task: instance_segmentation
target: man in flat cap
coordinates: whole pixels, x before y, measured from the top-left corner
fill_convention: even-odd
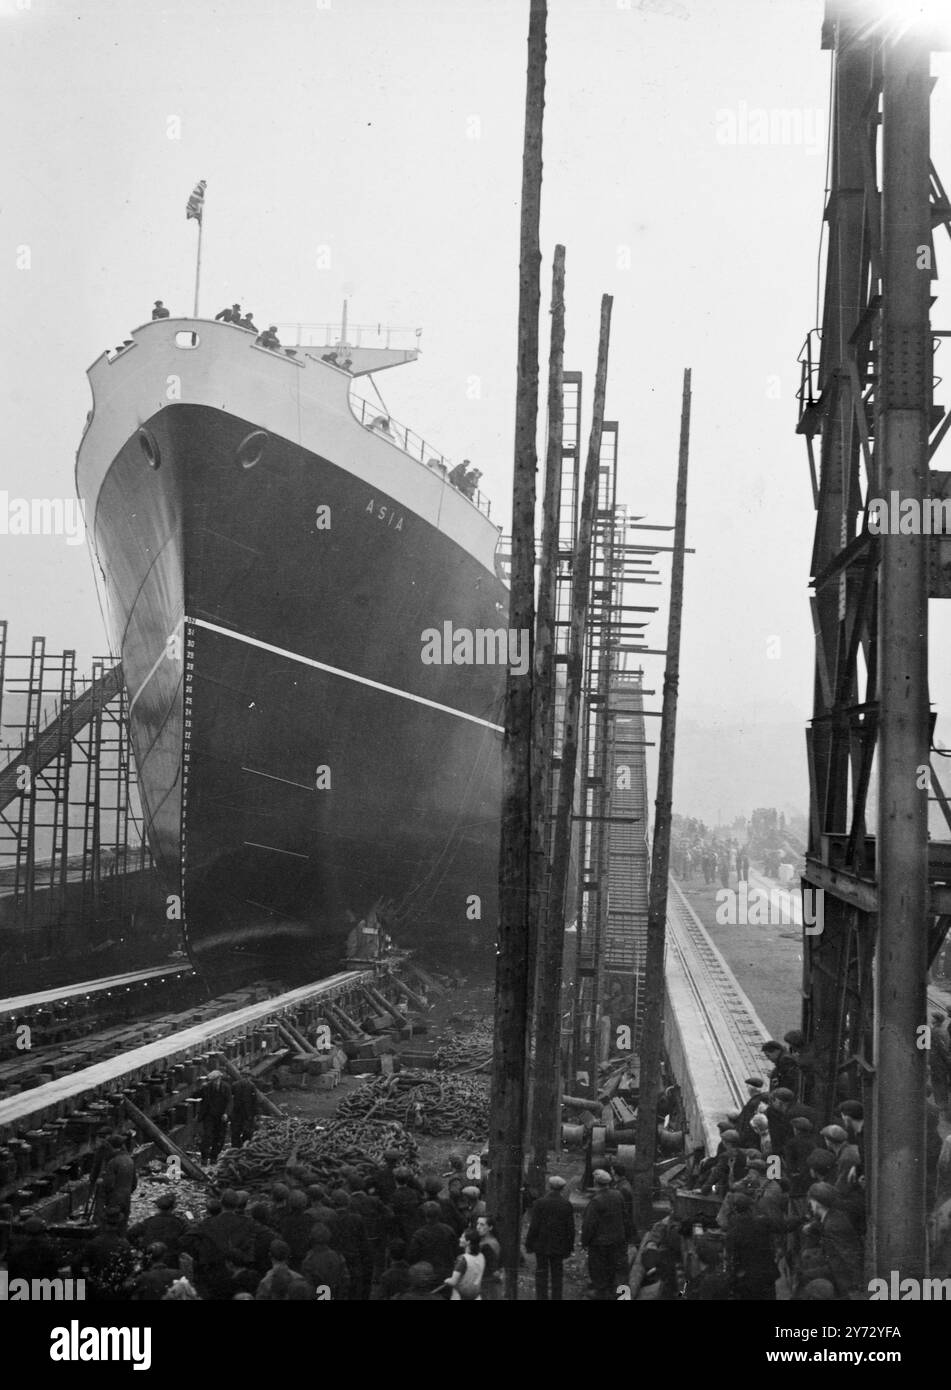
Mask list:
[[[603,1169],[596,1169],[593,1174],[595,1193],[584,1212],[581,1233],[581,1242],[588,1255],[588,1271],[594,1299],[602,1301],[615,1299],[618,1284],[627,1280],[627,1246],[631,1234],[622,1197],[612,1186],[611,1174]]]
[[[173,1259],[179,1254],[179,1242],[187,1227],[187,1223],[175,1210],[177,1200],[174,1192],[162,1192],[154,1200],[155,1212],[150,1216],[130,1227],[127,1234],[129,1241],[143,1251],[153,1244],[158,1243],[164,1246],[169,1257]]]
[[[537,1301],[549,1301],[549,1288],[551,1301],[563,1301],[563,1261],[573,1253],[576,1238],[574,1217],[570,1203],[565,1194],[566,1180],[555,1174],[548,1178],[548,1192],[535,1201],[531,1209],[529,1224],[525,1240],[526,1251],[535,1256],[535,1296]]]
[[[825,1147],[813,1149],[809,1154],[806,1162],[808,1171],[811,1177],[810,1186],[818,1181],[827,1181],[829,1174],[834,1170],[836,1161],[834,1155]]]
[[[837,1118],[848,1135],[850,1142],[856,1146],[864,1162],[864,1107],[860,1101],[848,1099],[839,1103],[837,1114]]]
[[[224,1080],[221,1072],[216,1069],[209,1073],[206,1082],[199,1092],[200,1101],[198,1116],[201,1128],[201,1161],[203,1166],[216,1161],[224,1144],[227,1123],[231,1102],[231,1088]]]
[[[808,1198],[812,1221],[802,1229],[805,1248],[818,1249],[822,1254],[838,1297],[849,1298],[858,1293],[861,1286],[863,1258],[862,1244],[848,1216],[840,1209],[835,1189],[827,1182],[820,1181],[809,1187]]]
[[[799,1069],[795,1059],[781,1042],[770,1040],[763,1044],[761,1049],[773,1066],[769,1079],[769,1087],[771,1091],[781,1087],[786,1088],[793,1092],[793,1100],[799,1092]]]
[[[770,1092],[768,1106],[766,1112],[770,1138],[771,1149],[773,1153],[781,1154],[792,1135],[792,1112],[794,1105],[793,1091],[785,1087],[778,1087]]]
[[[704,1195],[714,1192],[719,1196],[725,1197],[729,1190],[746,1175],[746,1161],[739,1142],[739,1133],[734,1129],[723,1130],[721,1138],[722,1150],[709,1170],[699,1190]]]
[[[773,1301],[776,1296],[776,1281],[780,1275],[774,1258],[772,1234],[768,1222],[754,1210],[753,1201],[746,1193],[734,1193],[732,1213],[727,1228],[725,1248],[735,1296],[743,1301]]]
[[[837,1161],[830,1180],[837,1192],[844,1193],[854,1188],[862,1168],[861,1155],[856,1145],[850,1143],[846,1130],[837,1124],[825,1126],[820,1132],[820,1136]]]
[[[121,1214],[120,1229],[124,1233],[130,1212],[132,1195],[138,1185],[135,1163],[125,1144],[122,1134],[114,1134],[109,1141],[111,1155],[104,1166],[101,1183],[102,1213],[107,1209],[115,1209]]]
[[[739,1113],[735,1127],[739,1131],[741,1142],[745,1148],[754,1145],[754,1137],[751,1130],[751,1119],[767,1101],[765,1080],[758,1076],[753,1076],[746,1079],[745,1084],[747,1088],[748,1097]]]

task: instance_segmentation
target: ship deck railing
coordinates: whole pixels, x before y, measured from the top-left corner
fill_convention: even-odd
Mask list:
[[[343,324],[337,323],[322,323],[278,322],[276,325],[282,344],[300,348],[344,349],[348,346],[418,351],[422,332],[420,328],[400,327],[383,324]]]
[[[350,408],[359,423],[417,461],[434,470],[448,483],[448,474],[454,466],[451,460],[434,449],[423,438],[385,414],[379,402],[375,403],[359,396],[350,396]],[[486,517],[491,517],[491,501],[477,489],[469,499]]]

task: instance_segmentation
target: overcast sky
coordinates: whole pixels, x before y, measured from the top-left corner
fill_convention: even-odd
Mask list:
[[[238,298],[259,322],[336,320],[346,293],[352,321],[423,327],[421,360],[378,378],[393,415],[450,455],[478,465],[500,522],[509,517],[514,408],[520,174],[528,4],[522,0],[187,0],[0,1],[5,59],[0,105],[7,150],[2,206],[3,369],[6,441],[0,483],[13,496],[72,496],[74,456],[90,400],[85,368],[147,317],[158,296],[176,313],[191,311],[196,233],[184,206],[196,179],[207,179],[201,311],[209,315]],[[652,521],[672,521],[682,368],[694,369],[689,540],[681,698],[684,716],[743,710],[806,720],[811,706],[813,644],[806,586],[814,520],[804,445],[795,435],[798,349],[816,319],[816,277],[823,198],[830,55],[820,49],[821,0],[551,0],[544,142],[543,301],[547,304],[553,244],[567,244],[567,366],[585,372],[585,406],[591,402],[600,293],[615,295],[607,415],[620,421],[620,499]],[[24,651],[33,632],[87,656],[106,647],[87,551],[58,537],[3,538],[1,615],[11,618],[13,647]],[[742,124],[758,109],[799,113],[801,144],[724,144],[729,115]],[[951,83],[941,82],[934,98],[935,163],[951,179]],[[948,78],[948,55],[936,55],[932,70]]]

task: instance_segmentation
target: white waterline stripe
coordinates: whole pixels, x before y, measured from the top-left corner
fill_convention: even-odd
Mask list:
[[[360,684],[452,715],[503,734],[504,727],[446,705],[352,673],[250,637],[246,635],[203,620],[186,618],[186,622],[308,666]]]
[[[285,779],[259,770],[250,768],[243,765],[240,770],[263,777],[269,780],[275,780],[283,784],[293,786],[310,791],[316,790],[307,784],[301,784],[289,779]]]
[[[305,859],[309,859],[308,855],[303,854],[278,847],[261,844],[257,842],[248,842],[243,842],[246,847],[254,847]]]
[[[131,715],[133,709],[140,696],[157,670],[160,664],[167,656],[167,638],[166,644],[139,687],[137,692],[130,702],[127,714]],[[182,627],[185,618],[179,620],[170,637],[177,635]]]

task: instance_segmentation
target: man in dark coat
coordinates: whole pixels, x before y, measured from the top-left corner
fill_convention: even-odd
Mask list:
[[[569,1201],[564,1194],[565,1181],[561,1176],[554,1175],[548,1178],[548,1192],[533,1203],[525,1243],[526,1251],[535,1257],[535,1296],[538,1301],[549,1301],[549,1286],[552,1301],[563,1301],[563,1261],[573,1253],[576,1237],[574,1215]]]
[[[725,1301],[730,1299],[729,1278],[721,1271],[718,1243],[708,1238],[700,1238],[694,1243],[692,1260],[689,1255],[686,1264],[688,1277],[683,1296],[686,1301]]]
[[[217,1249],[222,1259],[234,1264],[245,1266],[253,1265],[255,1253],[255,1232],[253,1223],[249,1217],[238,1211],[238,1198],[235,1190],[227,1189],[221,1193],[221,1211],[203,1222],[205,1232]]]
[[[725,1246],[728,1262],[732,1270],[732,1286],[736,1297],[741,1300],[766,1301],[775,1300],[776,1294],[775,1286],[779,1273],[774,1256],[772,1231],[767,1220],[755,1214],[751,1197],[739,1191],[733,1195],[732,1213],[727,1229]]]
[[[288,1246],[291,1252],[289,1263],[293,1269],[299,1270],[302,1262],[310,1248],[313,1227],[316,1223],[316,1217],[310,1209],[307,1194],[298,1188],[290,1192],[286,1212],[276,1220],[276,1227],[279,1236]]]
[[[200,1099],[198,1117],[201,1127],[201,1165],[216,1161],[224,1144],[227,1121],[231,1100],[231,1088],[224,1080],[220,1071],[213,1070],[199,1093]]]
[[[443,1220],[438,1201],[425,1201],[421,1208],[424,1224],[414,1232],[409,1242],[406,1258],[410,1264],[425,1262],[433,1267],[435,1280],[441,1281],[448,1278],[452,1273],[458,1253],[458,1236]]]
[[[155,301],[151,316],[153,321],[169,318],[169,310],[164,305],[162,300]]]
[[[378,1167],[376,1175],[376,1186],[379,1196],[385,1203],[389,1204],[396,1189],[395,1170],[401,1166],[402,1160],[400,1152],[394,1149],[387,1149],[383,1155],[383,1163]]]
[[[420,1195],[416,1188],[410,1181],[412,1175],[409,1170],[401,1167],[395,1170],[396,1188],[388,1204],[392,1213],[392,1234],[404,1239],[408,1244],[416,1230],[422,1223],[422,1217],[420,1213]]]
[[[780,1155],[793,1134],[790,1112],[794,1099],[792,1091],[785,1087],[779,1087],[771,1091],[766,1116],[772,1153]]]
[[[746,1174],[747,1169],[745,1153],[739,1148],[739,1132],[734,1129],[723,1130],[721,1138],[722,1149],[709,1169],[699,1191],[705,1195],[715,1191],[718,1196],[725,1197],[733,1185],[741,1181]]]
[[[101,1182],[101,1194],[105,1209],[116,1209],[121,1213],[122,1219],[121,1225],[124,1230],[130,1211],[132,1194],[137,1185],[137,1179],[134,1161],[125,1146],[123,1139],[120,1135],[114,1135],[110,1140],[111,1155],[104,1166]]]
[[[328,1290],[331,1301],[344,1301],[347,1296],[349,1281],[348,1268],[344,1257],[330,1246],[330,1231],[324,1223],[317,1223],[311,1230],[311,1248],[302,1263],[301,1271],[317,1291]]]
[[[741,1148],[757,1147],[755,1132],[752,1128],[751,1123],[753,1115],[757,1113],[761,1104],[766,1100],[764,1079],[754,1076],[746,1079],[745,1083],[749,1096],[740,1111],[738,1118],[733,1127],[738,1131]]]
[[[187,1227],[187,1222],[175,1213],[176,1195],[170,1191],[160,1194],[154,1201],[155,1213],[129,1228],[127,1235],[131,1243],[143,1250],[155,1243],[159,1243],[163,1245],[168,1256],[173,1260],[178,1256],[179,1242]]]
[[[262,1278],[270,1267],[270,1247],[274,1240],[278,1239],[278,1233],[268,1224],[269,1210],[266,1203],[256,1203],[250,1207],[248,1213],[252,1228],[254,1241],[254,1267]]]
[[[255,1088],[248,1078],[242,1077],[233,1083],[231,1090],[231,1145],[238,1148],[252,1138],[258,1109],[258,1096]]]
[[[427,1200],[438,1202],[441,1212],[441,1220],[455,1232],[457,1238],[462,1235],[465,1229],[465,1219],[456,1205],[444,1192],[444,1185],[439,1177],[427,1177],[424,1182],[424,1186]]]
[[[222,1204],[217,1198],[209,1197],[206,1202],[205,1214],[201,1220],[189,1224],[180,1242],[181,1250],[194,1261],[194,1283],[200,1298],[204,1300],[231,1298],[230,1275],[222,1248],[209,1231],[209,1226],[222,1211]]]
[[[804,1244],[821,1252],[837,1294],[841,1298],[849,1298],[861,1291],[863,1264],[863,1246],[852,1222],[841,1207],[834,1187],[829,1182],[819,1182],[812,1185],[808,1192],[809,1206],[814,1220],[803,1229]]]
[[[332,1247],[345,1258],[350,1277],[349,1301],[364,1301],[368,1298],[372,1273],[372,1257],[363,1220],[351,1207],[349,1194],[344,1189],[337,1189],[331,1195],[331,1202],[336,1214],[330,1229]]]
[[[793,1099],[798,1095],[800,1078],[799,1068],[796,1060],[783,1044],[773,1039],[763,1044],[761,1049],[773,1066],[769,1079],[769,1090],[774,1091],[778,1088],[786,1088],[793,1092]]]
[[[596,1191],[585,1210],[582,1223],[581,1242],[588,1255],[588,1270],[594,1298],[601,1301],[615,1299],[618,1283],[627,1276],[627,1246],[630,1234],[624,1202],[620,1194],[611,1187],[611,1175],[605,1170],[597,1168],[592,1175]]]
[[[797,1180],[801,1179],[798,1190],[793,1190],[792,1195],[804,1196],[809,1184],[806,1180],[808,1174],[807,1161],[810,1155],[816,1148],[818,1142],[811,1121],[805,1117],[797,1116],[791,1120],[791,1136],[783,1147],[782,1156],[785,1172],[795,1189]]]

